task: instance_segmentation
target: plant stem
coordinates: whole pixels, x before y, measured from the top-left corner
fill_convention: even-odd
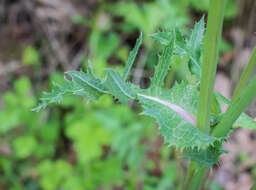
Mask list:
[[[196,162],[195,164],[192,160],[189,165],[189,169],[188,167],[187,172],[184,185],[183,188],[183,190],[187,190],[189,186],[191,179],[195,171],[196,166]]]
[[[199,171],[196,171],[191,179],[189,186],[188,185],[187,189],[183,189],[186,190],[198,190],[204,187],[200,187],[203,186],[204,182],[202,179],[204,178],[208,170],[208,168],[206,167],[201,167],[201,168],[197,170]]]
[[[255,67],[256,67],[256,46],[255,46],[249,61],[247,66],[246,67],[243,72],[236,88],[234,91],[233,98],[232,96],[232,101],[235,101],[240,95],[242,91],[247,84],[253,72]]]
[[[254,183],[254,185],[249,189],[252,190],[256,190],[256,183]]]
[[[220,42],[223,23],[224,13],[225,8],[226,0],[211,0],[210,3],[206,33],[204,41],[203,52],[203,57],[202,74],[200,84],[200,92],[198,109],[197,120],[197,127],[203,132],[209,134],[210,128],[210,113],[212,104],[213,94],[214,83],[216,74],[216,70],[218,61],[219,53],[219,42]]]
[[[217,66],[219,54],[219,43],[221,39],[221,35],[223,23],[224,13],[226,2],[226,0],[210,0],[210,5],[207,24],[206,33],[204,41],[203,52],[203,59],[202,72],[200,84],[200,92],[198,109],[197,118],[197,126],[199,130],[209,135],[210,129],[210,115],[212,104],[213,95],[213,91],[216,73]],[[192,171],[188,171],[189,180],[190,184],[185,188],[189,190],[197,190],[202,182],[205,175],[208,170],[208,167],[201,167],[196,173],[194,167]],[[190,178],[190,172],[192,175]]]
[[[251,102],[256,96],[256,75],[244,89],[241,93],[241,94],[231,105],[223,116],[222,120],[220,122],[215,128],[213,132],[213,136],[218,137],[225,137],[229,132],[232,126],[232,125],[237,119],[243,111]]]

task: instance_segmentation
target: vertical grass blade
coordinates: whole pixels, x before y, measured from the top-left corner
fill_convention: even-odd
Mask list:
[[[219,51],[219,42],[220,42],[223,23],[224,12],[225,8],[226,0],[210,0],[210,6],[206,31],[203,48],[203,59],[202,72],[200,86],[200,93],[198,109],[197,122],[197,126],[202,132],[209,133],[210,129],[210,112],[212,104],[213,94],[214,83],[216,74],[216,69],[218,61]]]
[[[243,111],[251,102],[256,96],[256,75],[244,89],[241,93],[241,94],[231,105],[223,116],[223,117],[219,124],[218,124],[213,132],[213,136],[218,137],[225,137],[229,132],[232,126],[232,125],[237,119]]]
[[[235,89],[232,99],[232,101],[235,101],[240,95],[243,89],[244,89],[248,82],[256,66],[256,46],[255,46],[249,61],[248,64],[244,70],[238,83],[238,84]]]

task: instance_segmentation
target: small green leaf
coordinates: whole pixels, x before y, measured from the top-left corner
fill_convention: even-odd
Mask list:
[[[107,78],[104,84],[107,88],[110,94],[111,94],[117,98],[119,99],[119,101],[126,104],[129,100],[133,99],[137,96],[135,94],[129,86],[120,75],[119,73],[111,69],[108,69],[106,70],[107,74]]]
[[[200,63],[201,49],[205,28],[204,18],[203,16],[199,22],[195,24],[194,29],[193,29],[191,34],[189,40],[186,45],[187,52],[190,56],[190,59],[189,64],[191,72],[196,75],[199,80],[201,77],[201,68]]]
[[[72,77],[72,81],[76,83],[76,84],[80,86],[84,89],[86,90],[88,89],[92,89],[96,91],[98,93],[107,93],[107,91],[105,87],[102,83],[101,80],[96,78],[92,75],[91,70],[90,71],[89,69],[87,74],[81,71],[69,71],[65,73]]]
[[[214,146],[210,146],[206,149],[197,150],[195,149],[188,149],[188,151],[182,155],[182,157],[191,159],[193,161],[197,164],[197,168],[199,168],[202,166],[207,166],[211,168],[213,167],[213,165],[218,163],[219,161],[219,156],[224,153],[227,153],[227,151],[224,151],[220,142],[216,142]]]
[[[254,129],[255,131],[256,127],[256,123],[255,119],[254,119],[246,114],[244,113],[242,113],[233,125],[233,127],[241,127],[243,128]]]
[[[174,43],[174,41],[171,41],[165,48],[163,53],[160,57],[159,60],[159,62],[156,67],[154,76],[151,81],[151,88],[154,90],[152,91],[156,91],[156,89],[164,87],[164,80],[166,76],[168,73],[171,62],[171,58],[173,53]]]
[[[126,80],[133,64],[137,55],[137,54],[142,42],[142,33],[140,33],[140,37],[137,39],[134,49],[130,52],[129,57],[126,63],[123,74],[123,79]]]
[[[163,45],[168,45],[173,37],[172,38],[172,33],[170,32],[156,32],[158,33],[151,34],[150,37],[151,37],[158,42]]]
[[[195,75],[196,75],[198,79],[200,79],[201,71],[200,61],[200,57],[195,55],[197,54],[192,52],[189,48],[190,45],[186,44],[181,32],[180,31],[178,28],[174,28],[176,29],[171,32],[159,32],[151,35],[151,37],[161,44],[164,45],[170,44],[171,40],[174,40],[174,54],[178,55],[182,57],[187,56],[189,56],[189,62],[190,72]],[[201,43],[200,46],[201,48]]]
[[[71,81],[64,78],[64,80],[62,84],[53,83],[53,88],[51,92],[44,92],[41,98],[40,98],[42,102],[35,108],[32,109],[32,111],[39,111],[42,109],[46,108],[48,104],[53,103],[60,103],[65,95],[68,94],[72,94],[86,97],[89,100],[95,100],[99,98],[103,93],[107,93],[106,88],[102,83],[101,80],[94,77],[90,68],[89,68],[87,73],[85,73],[81,71],[70,71],[65,73],[70,76],[72,79]]]
[[[184,49],[185,47],[185,41],[181,32],[178,28],[176,28],[171,31],[162,32],[158,32],[150,35],[150,37],[151,37],[155,40],[162,45],[166,46],[167,45],[173,40],[175,41],[175,49],[177,48]]]
[[[43,92],[43,94],[40,99],[41,101],[38,106],[32,109],[32,111],[36,111],[37,112],[47,107],[49,104],[54,103],[60,103],[60,102],[63,98],[65,94],[70,93],[76,94],[75,93],[75,92],[83,90],[82,88],[74,84],[73,82],[66,79],[64,79],[63,84],[61,84],[53,83],[53,87],[51,92]]]
[[[47,103],[46,101],[41,101],[37,106],[31,109],[31,111],[38,112],[41,110],[46,108],[48,104]]]
[[[196,55],[198,51],[199,52],[200,52],[201,46],[202,43],[205,30],[205,27],[204,18],[203,16],[199,22],[195,24],[194,29],[193,29],[188,42],[187,45],[187,47],[192,54]]]

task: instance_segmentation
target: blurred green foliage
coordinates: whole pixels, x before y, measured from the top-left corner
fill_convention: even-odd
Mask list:
[[[67,97],[62,104],[57,107],[49,109],[45,112],[36,113],[29,111],[37,104],[31,81],[25,77],[21,77],[13,83],[13,89],[1,95],[0,124],[0,189],[21,190],[34,190],[39,189],[52,190],[59,189],[68,190],[72,189],[79,190],[87,189],[92,190],[101,188],[108,189],[119,188],[127,189],[162,190],[177,189],[184,179],[180,163],[174,160],[176,153],[171,149],[165,146],[161,146],[153,122],[150,118],[136,115],[139,110],[130,108],[115,103],[111,96],[105,95],[96,103],[87,104],[80,99]],[[205,12],[208,7],[208,0],[180,0],[155,0],[155,1],[135,3],[134,1],[126,1],[111,3],[103,1],[93,15],[92,20],[79,16],[74,17],[73,22],[90,28],[88,44],[90,51],[85,60],[91,60],[96,74],[102,76],[110,58],[115,58],[123,63],[127,59],[130,48],[126,41],[128,36],[132,36],[141,30],[145,36],[160,30],[170,29],[178,26],[188,33],[184,26],[191,24],[192,20],[190,11]],[[148,60],[144,60],[149,68],[154,67],[157,59],[156,53],[159,47],[150,38],[146,37],[143,43],[144,52],[139,57],[139,65],[143,61],[143,57],[149,57]],[[21,62],[25,65],[40,65],[40,56],[38,50],[33,46],[28,46],[24,48]],[[227,20],[235,17],[237,10],[235,0],[229,0],[226,15]],[[179,77],[187,77],[179,70],[185,70],[183,65],[175,65]],[[64,77],[56,73],[49,77],[57,83]],[[222,46],[224,51],[230,50],[230,46],[224,42]],[[113,18],[122,18],[122,22],[116,22]],[[114,66],[123,69],[121,63]],[[212,185],[212,189],[218,189],[216,185]],[[84,60],[83,67],[88,65]],[[160,147],[154,147],[157,143]]]
[[[119,1],[115,3],[102,2],[100,7],[94,14],[92,19],[88,19],[78,15],[73,17],[73,23],[77,24],[81,24],[91,29],[89,40],[90,51],[87,58],[94,64],[95,72],[102,77],[104,74],[104,69],[107,65],[109,59],[114,57],[124,63],[128,56],[129,48],[124,41],[127,40],[127,36],[142,32],[146,36],[160,30],[167,30],[169,31],[176,27],[180,28],[182,32],[188,35],[190,32],[186,26],[191,24],[193,20],[191,13],[192,11],[202,14],[206,14],[209,6],[209,0],[182,0],[157,0],[153,1],[138,2],[130,1]],[[159,52],[159,45],[154,43],[150,38],[144,38],[143,44],[144,46],[144,50],[139,59],[138,67],[147,67],[152,70],[158,58],[155,52]],[[225,15],[226,20],[231,20],[235,18],[237,14],[238,8],[236,0],[228,0]],[[232,48],[228,41],[222,40],[220,51],[223,52],[230,51]],[[119,38],[122,34],[122,39]]]
[[[8,184],[9,189],[32,189],[40,187],[44,189],[95,189],[100,186],[110,190],[112,186],[121,186],[125,184],[128,190],[136,188],[137,183],[144,180],[149,180],[145,184],[148,188],[157,185],[169,187],[176,178],[175,171],[166,171],[162,179],[156,179],[152,182],[150,174],[147,171],[153,168],[146,166],[150,164],[150,159],[147,158],[146,153],[152,149],[141,141],[149,139],[152,141],[156,138],[153,134],[155,133],[152,120],[143,116],[137,116],[135,112],[131,110],[126,106],[115,104],[111,96],[103,96],[99,102],[90,105],[82,104],[80,100],[67,97],[59,109],[52,110],[48,113],[39,113],[31,112],[30,109],[35,106],[36,101],[31,94],[31,86],[28,78],[21,78],[14,83],[15,91],[5,93],[3,99],[5,108],[0,112],[1,118],[1,138],[0,145],[3,150],[4,146],[10,150],[1,154],[0,162],[4,175],[0,181],[1,184]],[[168,157],[162,157],[163,163],[170,167],[176,167],[174,163],[168,163]],[[72,144],[65,148],[65,141],[72,141]],[[58,80],[59,75],[54,75],[55,80]],[[61,114],[63,110],[66,110],[65,116]],[[10,116],[10,119],[6,120],[5,115]],[[168,179],[171,174],[173,180]],[[9,146],[6,142],[12,142]],[[58,151],[67,151],[61,153]]]
[[[28,46],[24,48],[24,50],[22,58],[22,63],[26,65],[35,65],[39,64],[39,55],[37,50],[32,46]]]
[[[205,0],[183,0],[183,2],[188,4],[188,6],[190,6],[194,8],[195,10],[200,11],[207,11],[209,7],[209,2],[211,1]],[[235,17],[237,13],[238,9],[238,4],[236,0],[227,0],[227,3],[225,13],[225,19],[231,19]]]

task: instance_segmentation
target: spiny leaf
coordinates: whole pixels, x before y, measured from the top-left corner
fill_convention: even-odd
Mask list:
[[[79,91],[80,91],[84,90],[82,88],[71,81],[64,79],[63,84],[61,84],[53,83],[53,87],[51,92],[44,92],[41,98],[40,97],[41,102],[38,106],[32,109],[32,111],[39,111],[42,109],[46,108],[48,104],[54,103],[58,103],[62,100],[64,95],[68,93],[72,93],[75,94]]]
[[[151,37],[159,43],[166,46],[167,45],[173,40],[175,41],[175,49],[177,45],[178,46],[185,47],[185,42],[183,36],[181,32],[178,28],[176,28],[171,31],[164,31],[155,33],[150,35],[150,37]]]
[[[88,98],[88,100],[97,100],[103,93],[107,93],[107,91],[100,79],[95,78],[91,72],[91,70],[90,69],[88,73],[85,73],[81,71],[69,71],[65,73],[70,76],[72,79],[73,84],[80,87],[82,90],[77,91],[73,92],[75,95],[79,95],[84,96]]]
[[[201,72],[200,59],[195,56],[196,55],[191,54],[188,48],[183,46],[178,45],[176,44],[174,53],[180,56],[187,56],[188,54],[189,58],[189,66],[191,74],[195,75],[199,81],[201,74]]]
[[[100,79],[95,78],[92,74],[93,73],[85,73],[81,71],[69,71],[65,73],[71,76],[73,82],[74,82],[80,86],[85,89],[90,88],[94,89],[97,92],[107,93],[107,89],[105,87],[102,83]]]
[[[123,74],[123,79],[126,80],[133,64],[136,57],[139,49],[141,45],[142,41],[142,33],[140,33],[140,37],[137,39],[134,49],[130,52],[129,57],[126,63]]]
[[[185,82],[180,82],[182,83],[175,83],[175,85],[170,89],[172,90],[166,91],[169,93],[164,94],[163,97],[165,96],[165,99],[169,99],[171,102],[175,102],[178,105],[182,107],[186,110],[191,114],[195,116],[197,115],[197,106],[198,102],[199,92],[197,89],[198,88],[197,85],[191,85]]]
[[[176,29],[171,32],[159,32],[151,35],[151,37],[161,44],[164,45],[170,44],[171,40],[174,40],[174,54],[181,56],[189,56],[189,62],[190,70],[192,73],[192,74],[196,75],[198,79],[200,79],[201,69],[199,57],[197,57],[195,53],[191,53],[194,52],[190,50],[188,46],[190,45],[186,44],[184,39],[179,29],[175,28]],[[201,43],[200,46],[201,48]]]
[[[83,96],[87,98],[89,100],[95,100],[99,98],[103,93],[107,93],[107,90],[101,82],[100,79],[95,78],[93,75],[91,70],[89,69],[89,73],[85,73],[81,71],[70,71],[65,73],[70,76],[72,79],[71,81],[66,79],[64,79],[63,84],[61,84],[53,83],[53,88],[51,92],[44,92],[41,98],[40,99],[42,102],[35,108],[31,110],[33,111],[40,111],[40,110],[45,108],[48,104],[53,103],[60,103],[60,102],[66,94],[71,93],[75,95]]]
[[[175,46],[184,47],[185,47],[185,40],[182,33],[179,29],[179,28],[176,27],[173,31],[173,33],[175,41]]]
[[[166,76],[168,73],[171,62],[171,57],[173,53],[173,51],[174,41],[171,41],[164,49],[163,54],[160,56],[159,61],[159,62],[156,67],[154,76],[151,81],[151,87],[153,90],[154,92],[157,88],[161,88],[164,87],[164,80]]]
[[[194,29],[193,29],[188,42],[186,45],[187,46],[186,49],[187,49],[191,59],[190,60],[189,65],[192,73],[196,75],[199,80],[201,77],[201,69],[200,65],[201,47],[205,30],[205,27],[204,18],[203,16],[199,22],[195,24]]]
[[[191,159],[192,161],[196,162],[197,166],[197,168],[200,168],[202,166],[207,166],[211,168],[213,167],[213,165],[218,163],[219,161],[219,156],[224,153],[227,153],[227,151],[223,150],[221,142],[216,142],[214,146],[210,146],[206,149],[197,150],[195,149],[188,149],[182,156],[182,157]]]
[[[187,48],[189,49],[192,54],[196,55],[197,52],[200,51],[202,42],[203,40],[204,33],[205,31],[205,27],[204,18],[203,16],[199,22],[195,24],[194,29],[193,29],[188,42],[187,44]]]
[[[105,82],[104,83],[104,84],[107,88],[110,94],[111,94],[117,98],[119,99],[119,101],[126,104],[129,100],[133,99],[137,96],[135,94],[129,86],[120,75],[119,73],[111,69],[107,69],[107,77]]]
[[[171,62],[173,63],[172,66],[172,72],[176,73],[179,76],[183,79],[191,84],[195,84],[199,82],[198,81],[195,75],[192,74],[189,68],[189,58],[188,54],[184,56],[174,55],[173,54],[172,58]]]
[[[167,92],[161,91],[158,94],[160,95],[155,97],[144,94],[138,94],[138,98],[144,109],[143,114],[145,114],[156,118],[159,124],[160,132],[164,137],[166,142],[171,146],[175,146],[179,149],[190,148],[205,149],[219,139],[206,135],[198,130],[195,126],[195,121],[193,118],[196,111],[197,105],[197,100],[199,99],[194,99],[198,94],[196,86],[193,87],[188,85],[180,84],[182,85],[176,84],[174,88]]]
[[[46,101],[42,101],[37,105],[38,106],[30,110],[32,111],[39,112],[41,110],[46,108],[47,106],[48,105]]]
[[[146,99],[151,100],[155,102],[163,105],[174,111],[178,114],[184,119],[191,123],[191,124],[195,126],[196,125],[196,121],[194,117],[187,112],[182,108],[178,106],[167,101],[162,100],[162,99],[151,96],[144,95],[142,94],[138,94],[138,96]]]
[[[109,69],[106,70],[106,79],[102,84],[101,80],[94,77],[90,67],[87,74],[80,71],[71,71],[66,73],[72,78],[72,81],[67,81],[70,86],[66,88],[74,94],[85,96],[90,99],[96,99],[105,92],[113,95],[122,103],[126,104],[129,100],[137,98],[144,108],[144,113],[153,117],[156,118],[159,124],[161,134],[165,137],[166,142],[171,146],[174,146],[180,149],[192,149],[197,148],[198,150],[207,148],[219,139],[207,135],[199,131],[195,126],[196,122],[195,117],[197,114],[197,104],[199,92],[197,91],[198,86],[185,83],[175,84],[171,90],[166,91],[162,89],[164,86],[164,79],[168,73],[171,62],[172,55],[177,54],[180,56],[189,55],[189,51],[186,46],[185,40],[179,30],[175,29],[171,34],[167,33],[168,35],[165,42],[160,37],[164,38],[165,33],[160,33],[155,36],[161,43],[166,43],[164,50],[159,59],[159,62],[156,68],[154,76],[151,81],[151,85],[149,89],[141,89],[137,86],[125,82],[142,41],[142,34],[138,39],[134,48],[131,52],[122,77],[117,71]],[[60,101],[65,93],[66,93],[65,88],[56,88],[61,90],[49,94],[44,101],[48,101],[41,105],[40,109],[45,106],[51,101]],[[171,39],[167,44],[167,38]]]
[[[158,42],[163,45],[168,45],[173,37],[171,32],[156,32],[158,33],[151,34],[150,37],[151,37]]]

